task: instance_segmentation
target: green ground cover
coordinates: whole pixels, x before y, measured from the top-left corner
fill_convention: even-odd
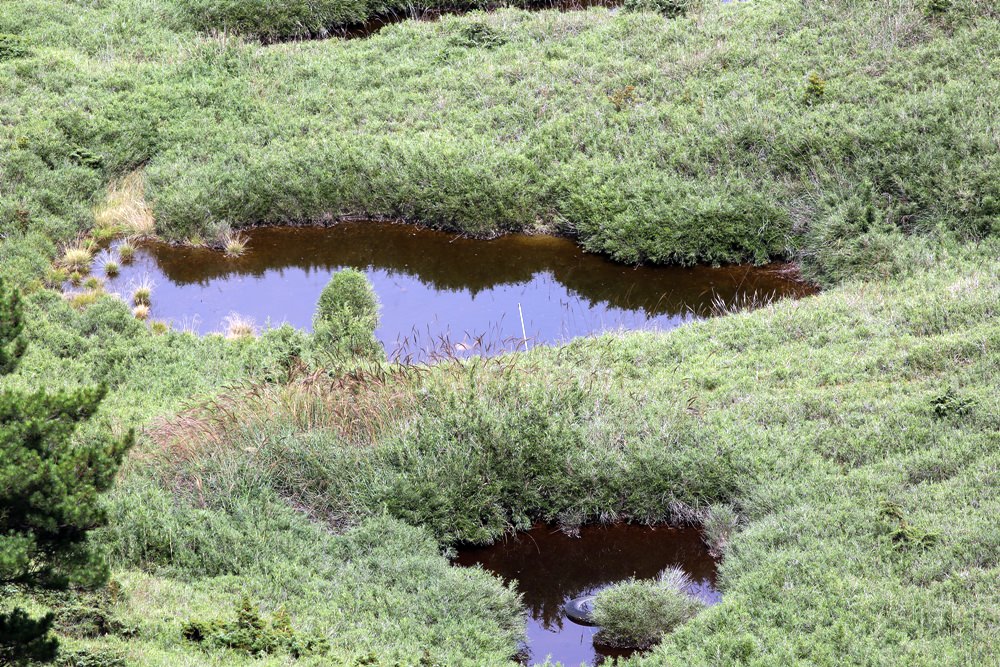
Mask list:
[[[1000,58],[996,3],[965,0],[939,16],[909,1],[709,3],[675,20],[640,12],[501,12],[390,26],[373,39],[266,45],[169,28],[163,1],[114,0],[89,7],[53,0],[30,0],[0,17],[0,31],[17,35],[28,54],[4,58],[2,109],[6,193],[0,223],[7,234],[44,230],[58,238],[91,225],[89,210],[110,178],[143,168],[158,232],[169,238],[215,238],[226,228],[261,223],[316,222],[351,214],[393,216],[481,235],[518,230],[542,230],[576,235],[585,247],[625,261],[727,261],[801,255],[810,274],[827,280],[885,271],[891,248],[926,233],[976,240],[992,234],[1000,203],[995,125],[1000,83],[989,75]]]
[[[57,609],[67,664],[504,664],[515,651],[522,621],[514,593],[484,573],[452,568],[441,551],[456,540],[488,541],[539,518],[567,525],[611,519],[670,521],[718,503],[737,509],[746,525],[729,540],[722,568],[725,599],[681,627],[645,660],[650,664],[989,664],[998,662],[1000,401],[999,123],[1000,12],[992,1],[956,0],[939,12],[910,1],[701,3],[679,19],[644,13],[503,11],[390,27],[370,40],[264,44],[175,24],[167,0],[29,1],[0,6],[0,272],[25,289],[30,350],[6,388],[68,388],[105,381],[111,390],[96,419],[78,437],[139,426],[139,441],[108,501],[112,522],[99,536],[115,572],[109,590],[50,598],[7,589],[1,604]],[[311,340],[288,329],[236,341],[152,329],[111,298],[77,309],[42,283],[61,247],[95,228],[94,211],[116,179],[139,172],[158,235],[208,241],[246,224],[320,222],[349,214],[388,215],[479,235],[521,230],[572,234],[587,248],[627,261],[720,261],[793,256],[831,289],[817,297],[687,326],[671,333],[603,337],[489,362],[411,370],[373,367],[351,379],[312,377],[290,370]],[[283,608],[299,637],[326,639],[329,652],[296,658],[286,649],[259,657],[183,637],[191,621],[227,628],[244,594],[270,619]]]

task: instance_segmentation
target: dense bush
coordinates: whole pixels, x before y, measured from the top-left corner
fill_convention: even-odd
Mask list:
[[[345,269],[336,273],[321,292],[313,322],[313,344],[318,363],[338,367],[356,360],[384,358],[384,350],[374,334],[379,324],[379,304],[374,289],[363,272],[352,269]]]
[[[213,618],[247,592],[274,610],[285,603],[297,631],[331,636],[330,663],[505,665],[524,632],[515,593],[484,573],[449,567],[437,540],[488,540],[535,519],[659,521],[692,516],[719,502],[739,509],[739,529],[717,508],[711,535],[729,539],[721,572],[724,601],[671,631],[649,658],[650,664],[996,664],[993,612],[999,605],[996,481],[999,214],[996,79],[1000,10],[994,0],[696,3],[672,21],[646,12],[506,12],[392,26],[371,39],[269,45],[191,28],[168,0],[23,0],[0,14],[0,30],[28,48],[0,65],[0,273],[25,287],[28,351],[20,372],[3,378],[4,390],[67,389],[106,380],[110,390],[95,419],[77,433],[85,450],[107,428],[147,427],[108,504],[110,524],[98,534],[130,596],[107,611],[140,632],[128,640],[128,657],[153,666],[205,661],[200,649],[179,640],[183,618]],[[174,332],[153,336],[120,302],[101,297],[80,312],[37,281],[93,221],[109,187],[141,166],[156,230],[171,240],[211,239],[224,225],[326,221],[357,214],[403,218],[479,236],[515,231],[571,233],[585,248],[631,262],[718,262],[799,256],[808,272],[830,283],[867,278],[811,299],[654,334],[583,340],[474,368],[472,362],[397,374],[378,365],[366,373],[297,375],[309,338],[286,330],[236,344]],[[81,640],[80,659],[117,663],[124,637],[114,633]],[[13,592],[0,598],[0,610],[16,621],[43,615],[45,602]],[[297,35],[315,26],[276,14]],[[243,664],[248,658],[224,650],[217,661]],[[202,408],[151,421],[193,403]]]
[[[910,270],[926,239],[976,243],[997,233],[1000,193],[994,174],[1000,157],[985,120],[997,116],[996,80],[982,76],[997,55],[997,3],[974,0],[955,2],[944,18],[929,18],[916,3],[697,3],[682,17],[667,21],[647,13],[505,11],[393,26],[372,39],[263,46],[234,39],[207,39],[152,19],[174,7],[168,0],[80,7],[33,0],[0,27],[39,48],[76,50],[90,59],[107,47],[96,36],[113,10],[123,21],[111,44],[122,54],[143,51],[136,68],[113,59],[105,68],[80,60],[25,59],[6,60],[2,113],[18,121],[3,139],[10,148],[0,153],[12,190],[0,203],[4,272],[39,271],[36,253],[53,254],[51,237],[66,241],[92,222],[90,205],[112,178],[145,164],[146,194],[158,231],[170,239],[211,238],[216,226],[315,221],[360,214],[396,217],[482,236],[511,231],[548,231],[575,235],[585,248],[628,262],[726,262],[802,255],[810,275],[831,283],[861,274],[881,276]],[[857,235],[844,221],[854,200],[872,204],[877,224]],[[31,6],[59,17],[43,32],[27,19]],[[87,90],[78,106],[61,104],[67,89]],[[626,89],[633,94],[618,112],[608,96]]]
[[[691,0],[625,0],[623,5],[626,10],[633,11],[646,11],[657,12],[668,18],[673,18],[684,15],[692,4]]]
[[[614,585],[600,591],[595,598],[592,615],[594,622],[600,629],[597,639],[600,643],[620,648],[632,648],[645,649],[659,642],[665,634],[694,616],[702,608],[703,604],[687,592],[690,581],[682,569],[665,570],[656,580],[631,580]]]

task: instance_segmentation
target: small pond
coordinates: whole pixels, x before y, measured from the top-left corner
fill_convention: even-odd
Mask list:
[[[147,279],[153,283],[150,317],[201,333],[224,331],[227,317],[234,313],[253,320],[257,327],[286,323],[309,329],[319,294],[335,271],[349,266],[367,273],[382,304],[378,336],[390,354],[401,349],[404,355],[420,360],[449,340],[453,350],[472,350],[484,353],[523,348],[521,312],[528,344],[550,344],[611,330],[670,329],[694,318],[709,316],[715,309],[759,298],[799,297],[812,290],[796,280],[786,265],[707,267],[630,267],[584,252],[570,239],[547,236],[512,235],[486,241],[400,224],[355,221],[324,228],[261,228],[247,231],[248,249],[240,258],[230,258],[217,251],[157,243],[142,244],[134,258],[106,287],[128,299],[135,285]],[[99,272],[103,258],[98,258],[94,269]],[[114,247],[105,254],[114,257]]]
[[[710,605],[718,602],[722,596],[716,588],[716,563],[710,556],[697,529],[612,524],[605,526],[585,526],[578,537],[571,537],[554,527],[540,525],[489,547],[460,549],[456,563],[463,566],[480,566],[508,581],[513,581],[523,597],[528,616],[525,663],[531,665],[544,663],[547,656],[569,667],[585,663],[592,666],[629,653],[593,645],[593,638],[599,629],[574,623],[565,616],[563,605],[570,600],[632,577],[653,579],[667,567],[680,566],[693,579],[692,593]]]

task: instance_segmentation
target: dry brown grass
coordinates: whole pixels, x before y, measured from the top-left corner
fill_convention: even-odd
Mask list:
[[[335,432],[343,441],[369,447],[387,428],[411,417],[417,401],[415,389],[423,372],[415,367],[400,367],[390,369],[379,368],[358,370],[338,377],[331,377],[324,371],[307,372],[303,367],[294,371],[292,380],[283,384],[246,384],[229,389],[211,400],[153,423],[147,432],[153,445],[152,451],[137,456],[150,456],[173,464],[193,460],[203,452],[227,448],[231,442],[240,440],[235,434],[249,432],[269,434],[277,426],[299,433],[321,430]]]
[[[84,273],[89,272],[93,256],[90,249],[82,245],[67,247],[64,251],[59,264],[70,271]]]
[[[153,214],[145,199],[145,184],[143,172],[136,171],[110,184],[105,202],[94,210],[95,225],[98,229],[120,231],[131,236],[144,237],[154,236],[156,232]]]
[[[256,335],[257,330],[253,319],[234,313],[232,313],[224,319],[225,333],[226,338],[230,340],[236,340],[246,338],[250,338]]]

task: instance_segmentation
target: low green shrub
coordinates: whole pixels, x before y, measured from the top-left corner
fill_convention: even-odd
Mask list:
[[[255,656],[278,653],[286,653],[296,658],[311,655],[320,655],[329,651],[329,642],[323,638],[304,636],[293,629],[288,613],[282,609],[275,612],[270,620],[265,620],[248,596],[244,595],[235,611],[235,619],[189,620],[183,625],[182,634],[185,639],[201,644],[207,649],[225,648],[242,652]]]
[[[318,363],[332,367],[340,367],[354,360],[376,360],[384,358],[384,351],[374,333],[379,323],[379,303],[371,283],[362,272],[352,269],[344,269],[335,274],[321,293],[313,321],[313,347]]]
[[[28,41],[24,38],[18,35],[0,33],[0,63],[6,61],[29,56],[31,52]]]
[[[592,613],[593,621],[601,628],[594,641],[613,647],[624,648],[646,649],[659,642],[663,636],[698,613],[704,604],[686,592],[691,580],[681,569],[665,570],[656,580],[629,580],[604,589],[597,594]]]
[[[826,80],[816,72],[811,72],[807,78],[805,89],[803,95],[803,101],[806,105],[811,106],[818,104],[823,101],[826,89]]]
[[[470,48],[477,47],[488,49],[498,47],[507,41],[501,32],[485,21],[474,21],[459,24],[457,33],[453,40],[453,45]]]
[[[59,653],[54,663],[58,667],[129,667],[130,664],[124,651],[112,649],[64,648]]]

